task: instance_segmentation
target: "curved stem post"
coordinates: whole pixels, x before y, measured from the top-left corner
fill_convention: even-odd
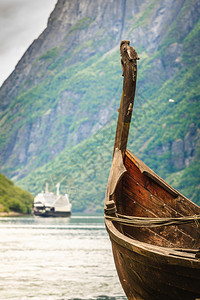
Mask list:
[[[120,51],[122,58],[121,57],[122,72],[122,76],[124,76],[123,87],[121,101],[119,111],[118,121],[117,126],[115,140],[113,155],[117,147],[121,152],[123,157],[124,157],[127,145],[130,125],[134,101],[136,87],[137,71],[137,61],[139,58],[134,48],[129,46],[131,41],[122,40],[120,44]]]

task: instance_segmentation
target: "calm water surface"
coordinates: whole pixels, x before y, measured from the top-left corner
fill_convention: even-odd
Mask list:
[[[121,300],[126,298],[119,282],[113,260],[110,242],[104,224],[104,219],[100,216],[73,216],[70,218],[39,218],[34,217],[22,218],[0,218],[0,299],[14,299],[18,300],[35,299],[43,300],[76,299]]]

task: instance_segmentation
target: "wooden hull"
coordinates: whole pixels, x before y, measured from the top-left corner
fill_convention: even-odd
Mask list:
[[[196,255],[200,245],[200,231],[196,224],[187,224],[179,226],[165,226],[153,228],[135,227],[122,225],[105,218],[106,227],[112,243],[113,254],[120,281],[128,299],[143,299],[147,300],[164,299],[182,299],[186,300],[200,298],[200,260]],[[112,198],[116,206],[117,212],[124,215],[140,217],[176,217],[200,214],[200,208],[189,200],[176,191],[132,154],[127,151],[124,160],[126,171],[120,178],[116,185]]]
[[[105,223],[111,240],[115,263],[120,280],[128,299],[151,300],[176,299],[187,300],[200,298],[200,228],[198,220],[200,220],[200,208],[171,187],[161,178],[130,152],[126,150],[136,87],[137,69],[137,62],[139,58],[134,48],[130,46],[130,41],[123,40],[120,44],[121,61],[124,80],[115,139],[112,164],[105,196]]]
[[[108,224],[111,221],[107,221],[107,228],[112,242],[112,249],[116,267],[120,281],[128,299],[150,300],[157,299],[161,300],[164,299],[168,300],[173,299],[190,300],[200,298],[200,266],[196,259],[181,258],[168,254],[162,254],[153,249],[150,251],[144,246],[146,246],[144,242],[143,245],[121,235],[116,230],[116,228],[112,228],[113,224]]]

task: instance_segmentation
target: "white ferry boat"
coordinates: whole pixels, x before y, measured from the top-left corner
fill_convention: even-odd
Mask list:
[[[43,191],[37,195],[34,199],[34,202],[33,213],[35,216],[50,217],[67,217],[71,215],[71,212],[72,204],[70,203],[68,194],[62,195],[59,194],[60,183],[56,184],[57,190],[56,196],[54,193],[48,191],[48,183],[46,183],[45,193],[44,191]]]

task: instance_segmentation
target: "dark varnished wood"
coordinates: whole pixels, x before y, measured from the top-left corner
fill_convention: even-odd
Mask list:
[[[130,239],[117,231],[113,226],[112,221],[106,221],[106,225],[111,238],[114,258],[119,277],[124,290],[129,300],[136,299],[146,299],[144,300],[163,299],[195,299],[200,297],[199,285],[200,279],[200,265],[197,259],[195,259],[193,254],[182,256],[183,257],[176,256],[175,251],[164,247],[152,247],[133,239]]]
[[[195,225],[187,224],[183,226],[165,226],[154,228],[133,227],[118,224],[114,224],[110,221],[106,221],[106,225],[112,243],[113,253],[117,271],[122,285],[128,299],[150,300],[159,299],[195,299],[200,296],[200,261],[195,256],[197,249],[200,245],[200,229]],[[158,182],[154,182],[152,178],[146,177],[129,154],[124,158],[127,171],[117,185],[113,198],[116,204],[117,210],[120,214],[132,216],[157,217],[178,217],[186,214],[186,206],[178,210],[176,200],[180,198],[189,205],[189,213],[194,212],[196,206],[177,192],[176,197],[163,188],[163,182],[161,187]],[[185,251],[178,251],[182,249],[184,247]],[[187,250],[186,248],[196,250]]]
[[[122,156],[124,156],[126,149],[128,138],[129,130],[131,119],[134,102],[135,92],[136,88],[137,70],[137,60],[139,60],[137,53],[133,47],[130,47],[130,41],[124,40],[120,43],[121,62],[122,70],[122,75],[124,76],[123,87],[120,106],[117,126],[115,139],[114,150],[117,148],[122,151]]]
[[[195,299],[199,292],[200,269],[195,274],[190,272],[189,268],[185,267],[175,268],[166,260],[158,261],[154,258],[135,253],[134,257],[131,251],[113,242],[112,244],[114,257],[117,264],[121,266],[118,270],[119,277],[121,278],[121,283],[127,295],[128,299],[146,299],[144,300],[153,299],[176,299],[187,300]]]
[[[129,41],[122,41],[120,47],[122,58],[122,67],[124,78],[123,89],[116,133],[114,151],[114,156],[106,192],[105,203],[105,224],[111,240],[114,259],[119,278],[123,288],[129,300],[184,300],[200,299],[200,227],[197,222],[192,224],[176,225],[153,227],[139,227],[137,222],[137,227],[130,226],[130,224],[123,225],[115,219],[120,215],[137,217],[158,218],[173,218],[193,216],[200,215],[200,207],[182,195],[168,184],[133,154],[126,149],[136,86],[137,66],[136,60],[138,59],[137,54],[133,48],[129,46]]]
[[[131,157],[131,153],[132,152],[128,151],[125,158],[124,163],[128,173],[136,181],[146,189],[153,195],[159,197],[157,198],[162,199],[163,203],[167,203],[169,205],[182,215],[190,215],[199,214],[200,212],[200,207],[189,200],[176,191],[177,193],[177,198],[172,195],[156,182],[144,174],[140,172],[139,171],[138,167],[135,165],[135,161],[133,157]]]
[[[127,168],[127,172],[123,178],[123,197],[122,201],[124,208],[125,206],[127,215],[157,217],[178,217],[197,214],[200,213],[200,209],[193,203],[179,194],[177,197],[172,196],[169,192],[160,187],[158,183],[153,181],[153,179],[149,178],[143,174],[135,164],[134,158],[131,161],[131,155],[125,157],[125,167]],[[162,229],[160,234],[171,242],[171,246],[194,248],[200,247],[200,229],[194,224],[187,224],[189,225],[173,226]],[[184,206],[180,206],[180,202],[184,203]],[[153,230],[158,234],[158,229]]]

